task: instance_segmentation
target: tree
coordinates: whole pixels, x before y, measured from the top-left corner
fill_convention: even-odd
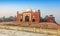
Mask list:
[[[41,17],[40,21],[41,19],[41,22],[44,22],[44,18]]]
[[[47,14],[44,19],[45,23],[48,19],[49,17]]]

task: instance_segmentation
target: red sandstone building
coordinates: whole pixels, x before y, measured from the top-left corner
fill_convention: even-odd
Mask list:
[[[31,9],[29,9],[27,10],[22,13],[17,12],[17,20],[18,24],[17,25],[25,27],[34,27],[39,28],[43,28],[47,29],[45,28],[50,29],[60,29],[60,25],[55,22],[55,17],[52,15],[48,16],[48,18],[47,18],[42,21],[41,17],[41,13],[40,10],[36,10],[34,11]],[[21,24],[21,22],[22,22],[22,23]],[[29,23],[26,23],[27,22]],[[36,23],[33,23],[34,22]]]
[[[41,15],[40,10],[36,10],[34,11],[31,9],[29,9],[27,10],[20,14],[21,13],[17,12],[17,22],[37,22],[37,23],[41,22]],[[51,14],[47,20],[43,20],[46,22],[54,22],[55,20],[55,19]]]

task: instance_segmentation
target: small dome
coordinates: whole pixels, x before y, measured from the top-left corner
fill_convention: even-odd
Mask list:
[[[31,7],[30,9],[25,10],[28,12],[28,11],[32,11]]]
[[[33,10],[34,13],[36,10]]]

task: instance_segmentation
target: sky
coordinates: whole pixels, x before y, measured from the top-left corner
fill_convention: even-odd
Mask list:
[[[56,20],[56,22],[60,24],[60,0],[0,0],[0,17],[6,16],[7,17],[12,16],[16,16],[17,11],[19,11],[19,13],[20,13],[25,10],[31,8],[33,10],[38,10],[38,8],[41,12],[41,17],[45,17],[47,15],[54,15],[54,16]]]

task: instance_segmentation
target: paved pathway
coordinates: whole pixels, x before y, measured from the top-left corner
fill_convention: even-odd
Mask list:
[[[34,33],[21,31],[12,30],[0,29],[0,36],[55,36],[57,35],[52,35],[42,34]]]

